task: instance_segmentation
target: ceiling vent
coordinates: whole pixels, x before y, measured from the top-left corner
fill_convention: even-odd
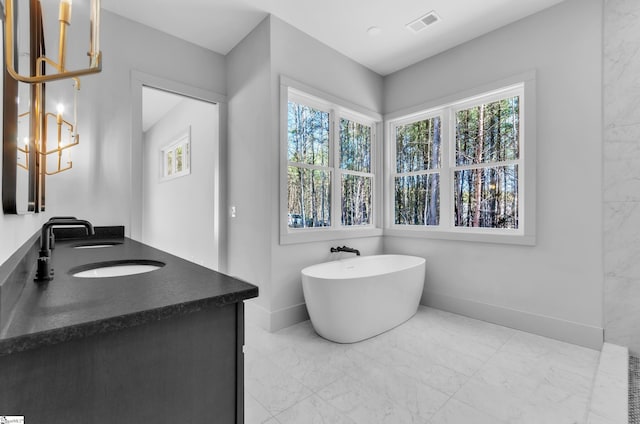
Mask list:
[[[441,19],[436,13],[436,12],[432,10],[425,15],[421,17],[414,21],[413,21],[406,25],[408,29],[409,29],[415,33],[417,33],[423,30],[429,26],[434,24],[440,21]]]

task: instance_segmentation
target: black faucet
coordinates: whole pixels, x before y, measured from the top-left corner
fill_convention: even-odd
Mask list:
[[[78,218],[71,216],[54,216],[49,219],[48,222],[54,222],[71,220],[75,220]],[[48,233],[49,241],[49,249],[52,250],[55,248],[55,237],[52,226],[51,228],[50,226],[49,235]]]
[[[354,253],[358,256],[360,256],[360,251],[356,249],[345,246],[341,246],[343,247],[335,247],[337,248],[332,247],[330,248],[330,252],[334,253],[337,252],[345,252]]]
[[[52,228],[58,226],[84,226],[87,230],[87,235],[95,235],[93,226],[89,221],[77,219],[73,217],[53,217],[42,226],[40,241],[40,247],[39,256],[37,262],[37,268],[36,275],[34,279],[37,283],[47,282],[53,279],[53,270],[50,266],[50,258],[52,237]]]

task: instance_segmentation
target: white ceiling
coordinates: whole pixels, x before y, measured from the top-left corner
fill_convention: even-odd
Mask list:
[[[102,0],[102,8],[225,55],[266,16],[272,14],[381,75],[386,75],[558,3],[564,0],[326,0],[319,1],[297,0]],[[441,21],[416,34],[408,30],[405,25],[432,10],[441,17]],[[375,25],[381,29],[379,35],[369,36],[366,30]]]
[[[185,99],[185,97],[164,91],[144,86],[142,92],[143,109],[142,126],[144,133],[179,103]]]

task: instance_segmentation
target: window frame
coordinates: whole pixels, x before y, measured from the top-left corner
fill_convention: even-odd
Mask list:
[[[381,138],[383,122],[381,115],[281,75],[280,92],[280,205],[280,244],[286,244],[338,239],[376,236],[382,235],[383,216],[382,211],[383,180],[382,176],[382,142]],[[331,180],[330,198],[331,206],[331,225],[326,227],[292,228],[288,227],[288,175],[287,171],[289,166],[299,166],[312,169],[319,169],[318,166],[292,163],[288,159],[288,105],[289,99],[329,113],[329,161],[328,168]],[[371,168],[369,173],[340,168],[340,118],[371,127]],[[353,175],[370,177],[372,188],[372,215],[370,224],[345,226],[341,223],[342,183],[342,175]]]
[[[191,128],[190,126],[173,138],[173,141],[160,149],[161,165],[160,167],[161,173],[160,177],[161,181],[166,181],[181,177],[186,176],[191,174]],[[183,159],[183,167],[182,171],[176,171],[176,157],[174,153],[172,160],[172,172],[168,174],[167,163],[167,157],[169,153],[173,153],[181,146],[187,150],[184,150],[182,155]]]
[[[535,108],[535,70],[522,74],[399,112],[385,116],[385,127],[386,131],[385,150],[387,158],[385,165],[385,235],[397,236],[529,245],[535,245],[535,199],[536,195],[535,182],[536,123]],[[518,164],[518,229],[463,227],[454,227],[454,175],[457,170],[470,168],[497,168],[507,162],[492,162],[473,165],[455,165],[455,115],[458,111],[515,95],[521,95],[520,108],[519,158],[513,162]],[[435,226],[395,224],[395,177],[403,173],[397,173],[395,129],[400,126],[438,115],[442,118],[441,138],[440,199],[439,225]],[[423,171],[410,174],[428,173]]]

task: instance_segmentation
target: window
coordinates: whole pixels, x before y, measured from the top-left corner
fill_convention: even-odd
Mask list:
[[[188,129],[172,143],[162,149],[162,179],[171,179],[190,174],[190,129]]]
[[[532,174],[525,180],[525,138],[524,125],[525,83],[520,83],[462,100],[450,102],[438,107],[391,120],[389,128],[390,175],[389,188],[392,204],[387,207],[390,215],[388,227],[391,231],[418,232],[444,238],[459,238],[473,240],[488,240],[485,236],[526,236],[527,240],[513,241],[517,243],[532,244],[533,222],[525,232],[525,190],[531,216],[535,193]],[[533,96],[530,86],[526,92]]]
[[[288,208],[289,226],[293,228],[322,227],[331,226],[331,187],[332,169],[329,165],[330,151],[330,112],[289,100],[288,105],[287,131],[288,137]]]
[[[439,225],[440,219],[440,203],[441,141],[442,117],[437,115],[430,117],[421,117],[395,126],[395,131],[396,173],[394,177],[395,197],[395,206],[394,223],[402,225]]]
[[[283,136],[286,146],[286,192],[282,195],[287,201],[283,208],[286,212],[286,234],[316,233],[336,230],[375,229],[376,203],[375,135],[377,122],[371,117],[320,97],[285,86],[283,92],[286,96],[286,132]]]
[[[455,164],[453,168],[454,178],[454,227],[472,227],[518,229],[518,173],[520,165],[519,155],[520,135],[520,94],[510,95],[497,100],[454,109],[455,117]]]

